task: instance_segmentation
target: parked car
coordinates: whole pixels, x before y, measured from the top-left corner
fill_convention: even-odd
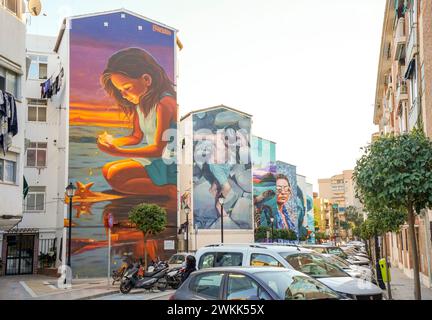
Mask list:
[[[351,264],[345,260],[335,255],[329,254],[322,254],[323,256],[327,258],[328,262],[334,264],[346,272],[353,277],[358,278],[364,279],[373,283],[376,284],[376,280],[374,279],[372,270],[369,268],[361,266]]]
[[[169,258],[168,263],[170,268],[182,267],[185,264],[186,258],[189,255],[195,255],[192,253],[180,252],[175,254],[174,254]]]
[[[338,256],[344,259],[348,259],[348,255],[339,247],[331,245],[314,245],[304,244],[306,245],[302,245],[302,247],[313,250],[318,253],[327,254],[333,254]]]
[[[370,258],[369,257],[366,252],[359,250],[352,246],[344,246],[340,248],[347,254],[350,255],[358,256],[366,258]]]
[[[333,290],[351,299],[382,300],[382,292],[380,288],[368,281],[361,279],[353,278],[347,273],[341,269],[325,261],[324,257],[314,251],[296,246],[286,245],[254,244],[218,244],[201,248],[196,252],[197,269],[203,269],[216,267],[243,266],[282,267],[296,270],[309,275]]]
[[[362,256],[354,255],[354,251],[349,251],[353,254],[349,254],[346,252],[341,248],[336,246],[326,245],[302,245],[302,247],[314,250],[315,252],[324,254],[333,254],[338,256],[346,260],[351,264],[353,264],[363,266],[370,266],[370,259]]]
[[[309,300],[346,299],[345,297],[335,292],[326,286],[310,277],[294,270],[272,267],[222,267],[220,268],[211,268],[205,269],[192,273],[189,277],[170,298],[170,300]]]

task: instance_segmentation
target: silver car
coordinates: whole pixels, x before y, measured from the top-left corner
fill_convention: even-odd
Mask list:
[[[291,269],[271,267],[220,267],[218,268],[209,268],[194,272],[190,276],[170,298],[170,300],[333,300],[346,299],[345,297],[335,292],[326,286],[312,278],[306,275]]]

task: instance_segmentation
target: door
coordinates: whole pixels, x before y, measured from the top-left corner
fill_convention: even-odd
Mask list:
[[[34,235],[23,235],[10,235],[6,236],[7,247],[6,254],[6,264],[5,275],[16,275],[33,274],[34,244]]]

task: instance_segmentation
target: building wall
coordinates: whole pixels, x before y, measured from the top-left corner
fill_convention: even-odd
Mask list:
[[[63,201],[63,196],[64,188],[58,189],[58,169],[62,165],[59,161],[59,153],[62,152],[61,148],[62,144],[59,138],[60,128],[64,128],[65,123],[60,116],[60,108],[61,102],[65,89],[64,85],[59,93],[47,100],[46,113],[46,121],[42,122],[28,121],[28,99],[41,99],[41,89],[40,84],[45,80],[26,79],[25,103],[26,115],[25,124],[25,137],[28,142],[43,142],[47,143],[46,167],[31,167],[26,164],[27,154],[26,151],[24,162],[24,173],[27,182],[30,187],[46,187],[44,212],[34,212],[24,211],[23,221],[19,224],[19,228],[34,228],[39,229],[41,239],[51,239],[58,238],[57,243],[59,243],[62,235],[63,219],[63,209],[59,212],[58,208],[64,206]],[[47,71],[48,77],[58,75],[61,68],[60,60],[57,54],[53,51],[56,39],[55,37],[51,37],[32,35],[27,35],[26,45],[27,55],[42,55],[48,57],[48,67]]]
[[[115,220],[111,235],[111,266],[119,263],[124,253],[132,252],[135,258],[144,257],[144,244],[142,234],[129,223],[128,215],[133,206],[142,203],[154,203],[166,209],[168,221],[165,230],[147,241],[147,252],[150,258],[167,258],[175,251],[165,246],[167,241],[175,241],[177,237],[177,169],[175,157],[176,146],[177,108],[175,97],[176,65],[175,30],[121,9],[117,12],[89,15],[68,19],[65,32],[60,38],[59,53],[64,63],[69,65],[70,71],[68,76],[69,92],[65,97],[64,104],[69,106],[67,139],[65,160],[68,179],[77,186],[73,205],[72,252],[72,267],[74,275],[81,277],[104,276],[107,272],[106,259],[108,230],[104,227],[110,213]],[[127,100],[115,99],[103,87],[101,79],[110,57],[120,50],[122,56],[118,62],[136,66],[127,71],[131,76],[144,61],[149,61],[156,71],[148,70],[153,80],[146,83],[152,88],[166,76],[167,91],[172,90],[170,94],[160,93],[158,103],[168,109],[170,129],[164,139],[174,138],[164,150],[164,158],[154,155],[145,157],[141,155],[150,150],[147,146],[153,143],[150,131],[140,123],[140,132],[145,131],[140,140],[133,143],[135,149],[140,148],[144,151],[126,151],[123,140],[114,141],[123,152],[110,153],[100,143],[129,136],[139,117],[133,106],[128,106]],[[144,60],[145,51],[154,57]],[[140,55],[132,56],[139,50],[129,48],[140,48]],[[111,65],[112,71],[118,70],[115,65]],[[125,110],[132,110],[129,116]]]
[[[220,194],[224,195],[224,230],[253,230],[253,208],[252,185],[251,140],[251,118],[224,108],[215,108],[215,109],[194,113],[192,117],[193,124],[194,154],[193,189],[194,223],[197,228],[206,230],[217,229],[221,228],[221,207],[217,201]]]
[[[26,72],[25,49],[25,37],[26,29],[24,20],[21,19],[21,7],[22,3],[19,0],[18,6],[19,16],[12,14],[0,4],[0,66],[8,70],[18,73],[18,92],[16,96],[18,124],[18,134],[13,137],[11,147],[5,157],[1,151],[0,159],[4,159],[16,162],[16,181],[14,184],[0,183],[0,193],[3,199],[10,199],[10,201],[0,201],[0,231],[15,226],[22,216],[23,165],[24,141],[24,125],[25,111],[22,101],[24,82]]]
[[[382,48],[390,47],[393,53],[397,47],[401,47],[403,55],[399,60],[386,56],[385,49],[381,51],[378,73],[374,122],[378,125],[380,133],[392,132],[399,134],[410,131],[422,121],[425,133],[430,137],[431,131],[431,120],[430,82],[432,75],[432,68],[430,63],[431,41],[431,2],[415,0],[409,2],[414,5],[403,10],[395,11],[395,4],[394,0],[388,0],[386,4],[385,19],[382,38]],[[426,219],[417,217],[416,222],[421,280],[427,286],[431,286],[431,249],[432,245],[429,224],[431,213],[426,214]],[[406,274],[412,277],[412,258],[410,252],[407,226],[405,224],[399,234],[393,234],[389,250],[391,254],[394,264],[399,266]],[[404,79],[407,69],[411,62],[415,62],[413,71],[406,81]],[[400,95],[399,81],[406,83],[406,92]],[[413,18],[414,23],[410,25],[411,10]],[[392,76],[389,81],[384,81],[388,75]],[[399,1],[401,8],[405,2]],[[399,25],[404,28],[394,28]],[[418,100],[413,100],[418,94]],[[412,76],[417,73],[417,77]]]
[[[271,217],[275,217],[277,213],[276,192],[276,176],[277,172],[276,159],[276,145],[274,142],[258,137],[253,136],[252,147],[253,176],[254,192],[255,228],[262,227],[271,227]]]

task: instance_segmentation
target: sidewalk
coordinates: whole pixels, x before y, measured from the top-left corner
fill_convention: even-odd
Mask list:
[[[87,299],[109,295],[119,292],[119,283],[113,286],[108,284],[106,278],[90,279],[76,279],[72,280],[72,287],[69,289],[62,289],[57,286],[57,278],[35,275],[29,275],[27,276],[10,276],[0,277],[0,300],[70,300]]]
[[[414,300],[414,281],[405,275],[400,269],[396,268],[391,268],[391,282],[392,296],[393,300]],[[421,285],[422,300],[432,300],[432,289],[427,288]],[[387,298],[387,291],[385,291],[385,295]]]

